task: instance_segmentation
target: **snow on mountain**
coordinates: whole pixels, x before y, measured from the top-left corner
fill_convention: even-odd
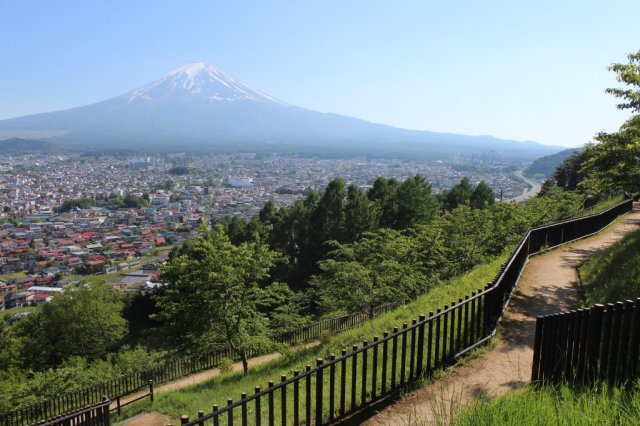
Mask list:
[[[129,102],[169,99],[196,100],[207,102],[231,102],[241,99],[254,101],[269,102],[283,104],[285,103],[257,90],[227,74],[210,64],[202,62],[197,62],[185,65],[175,70],[165,77],[134,90],[126,95]]]
[[[19,137],[34,139],[49,138],[59,147],[76,149],[107,148],[157,149],[258,150],[297,152],[328,152],[335,153],[428,155],[437,158],[447,158],[459,154],[480,154],[493,150],[503,157],[521,160],[529,160],[558,151],[562,148],[543,146],[535,143],[504,140],[486,136],[472,136],[400,129],[341,115],[317,112],[282,102],[240,81],[207,63],[197,62],[182,66],[164,77],[122,95],[100,102],[67,110],[31,115],[0,121],[0,139]]]

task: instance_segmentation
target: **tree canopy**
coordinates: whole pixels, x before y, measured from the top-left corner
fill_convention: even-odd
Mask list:
[[[219,225],[214,231],[193,239],[174,254],[162,270],[161,279],[168,284],[161,295],[157,299],[160,310],[159,316],[164,324],[174,350],[198,353],[218,347],[228,347],[242,358],[245,374],[248,370],[248,352],[268,345],[268,317],[260,308],[271,304],[273,298],[283,289],[276,284],[264,285],[279,255],[262,242],[245,242],[235,246]]]
[[[37,370],[55,366],[72,357],[78,356],[90,359],[96,359],[104,356],[117,345],[126,332],[127,322],[121,316],[123,301],[115,291],[102,285],[91,285],[87,284],[69,288],[62,294],[55,296],[51,302],[44,305],[37,311],[17,322],[15,335],[19,336],[21,355],[26,367]]]

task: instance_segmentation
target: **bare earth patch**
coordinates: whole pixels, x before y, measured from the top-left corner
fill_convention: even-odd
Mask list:
[[[172,423],[170,417],[164,414],[157,412],[150,412],[141,414],[126,420],[121,424],[124,426],[164,426],[168,425]]]
[[[367,425],[413,425],[446,424],[458,407],[480,397],[494,397],[512,389],[520,388],[530,379],[536,316],[574,309],[581,307],[578,291],[578,280],[575,268],[596,252],[609,246],[640,226],[640,212],[635,206],[633,212],[597,235],[531,258],[525,268],[511,300],[500,329],[500,339],[494,349],[460,367],[456,368],[447,376],[411,393],[366,422]]]

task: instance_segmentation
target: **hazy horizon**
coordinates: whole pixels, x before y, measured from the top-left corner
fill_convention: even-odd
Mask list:
[[[614,75],[606,69],[611,62],[624,62],[626,54],[637,49],[640,27],[634,24],[640,4],[626,0],[601,4],[537,2],[534,6],[497,2],[426,5],[418,2],[403,3],[402,8],[383,2],[326,3],[315,5],[286,2],[247,4],[208,2],[162,5],[145,1],[130,3],[119,1],[108,4],[25,2],[6,2],[0,6],[1,33],[6,41],[0,49],[8,64],[0,72],[0,119],[72,108],[108,99],[152,81],[189,62],[209,62],[255,88],[285,102],[318,111],[336,113],[401,128],[534,141],[548,145],[575,146],[587,143],[598,130],[615,131],[629,114],[615,109],[616,100],[603,92],[606,87],[616,86]]]

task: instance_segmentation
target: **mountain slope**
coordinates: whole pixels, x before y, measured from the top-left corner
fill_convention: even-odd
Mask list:
[[[523,171],[525,176],[532,177],[549,177],[553,175],[558,165],[575,153],[580,151],[580,148],[571,148],[546,156],[537,159]]]
[[[12,139],[0,140],[0,154],[14,154],[19,153],[42,152],[49,152],[55,149],[53,145],[47,142],[36,140],[30,140],[19,138],[10,138]]]
[[[400,129],[335,114],[321,113],[290,105],[255,89],[208,64],[192,63],[177,69],[165,77],[120,96],[94,104],[62,111],[38,114],[0,121],[0,138],[27,135],[31,137],[54,137],[60,144],[68,147],[161,149],[308,150],[322,149],[365,153],[400,152],[411,155],[416,154],[446,156],[454,153],[471,154],[494,150],[505,158],[529,160],[558,151],[559,147],[551,147],[529,142],[508,141],[486,136],[470,136]]]

